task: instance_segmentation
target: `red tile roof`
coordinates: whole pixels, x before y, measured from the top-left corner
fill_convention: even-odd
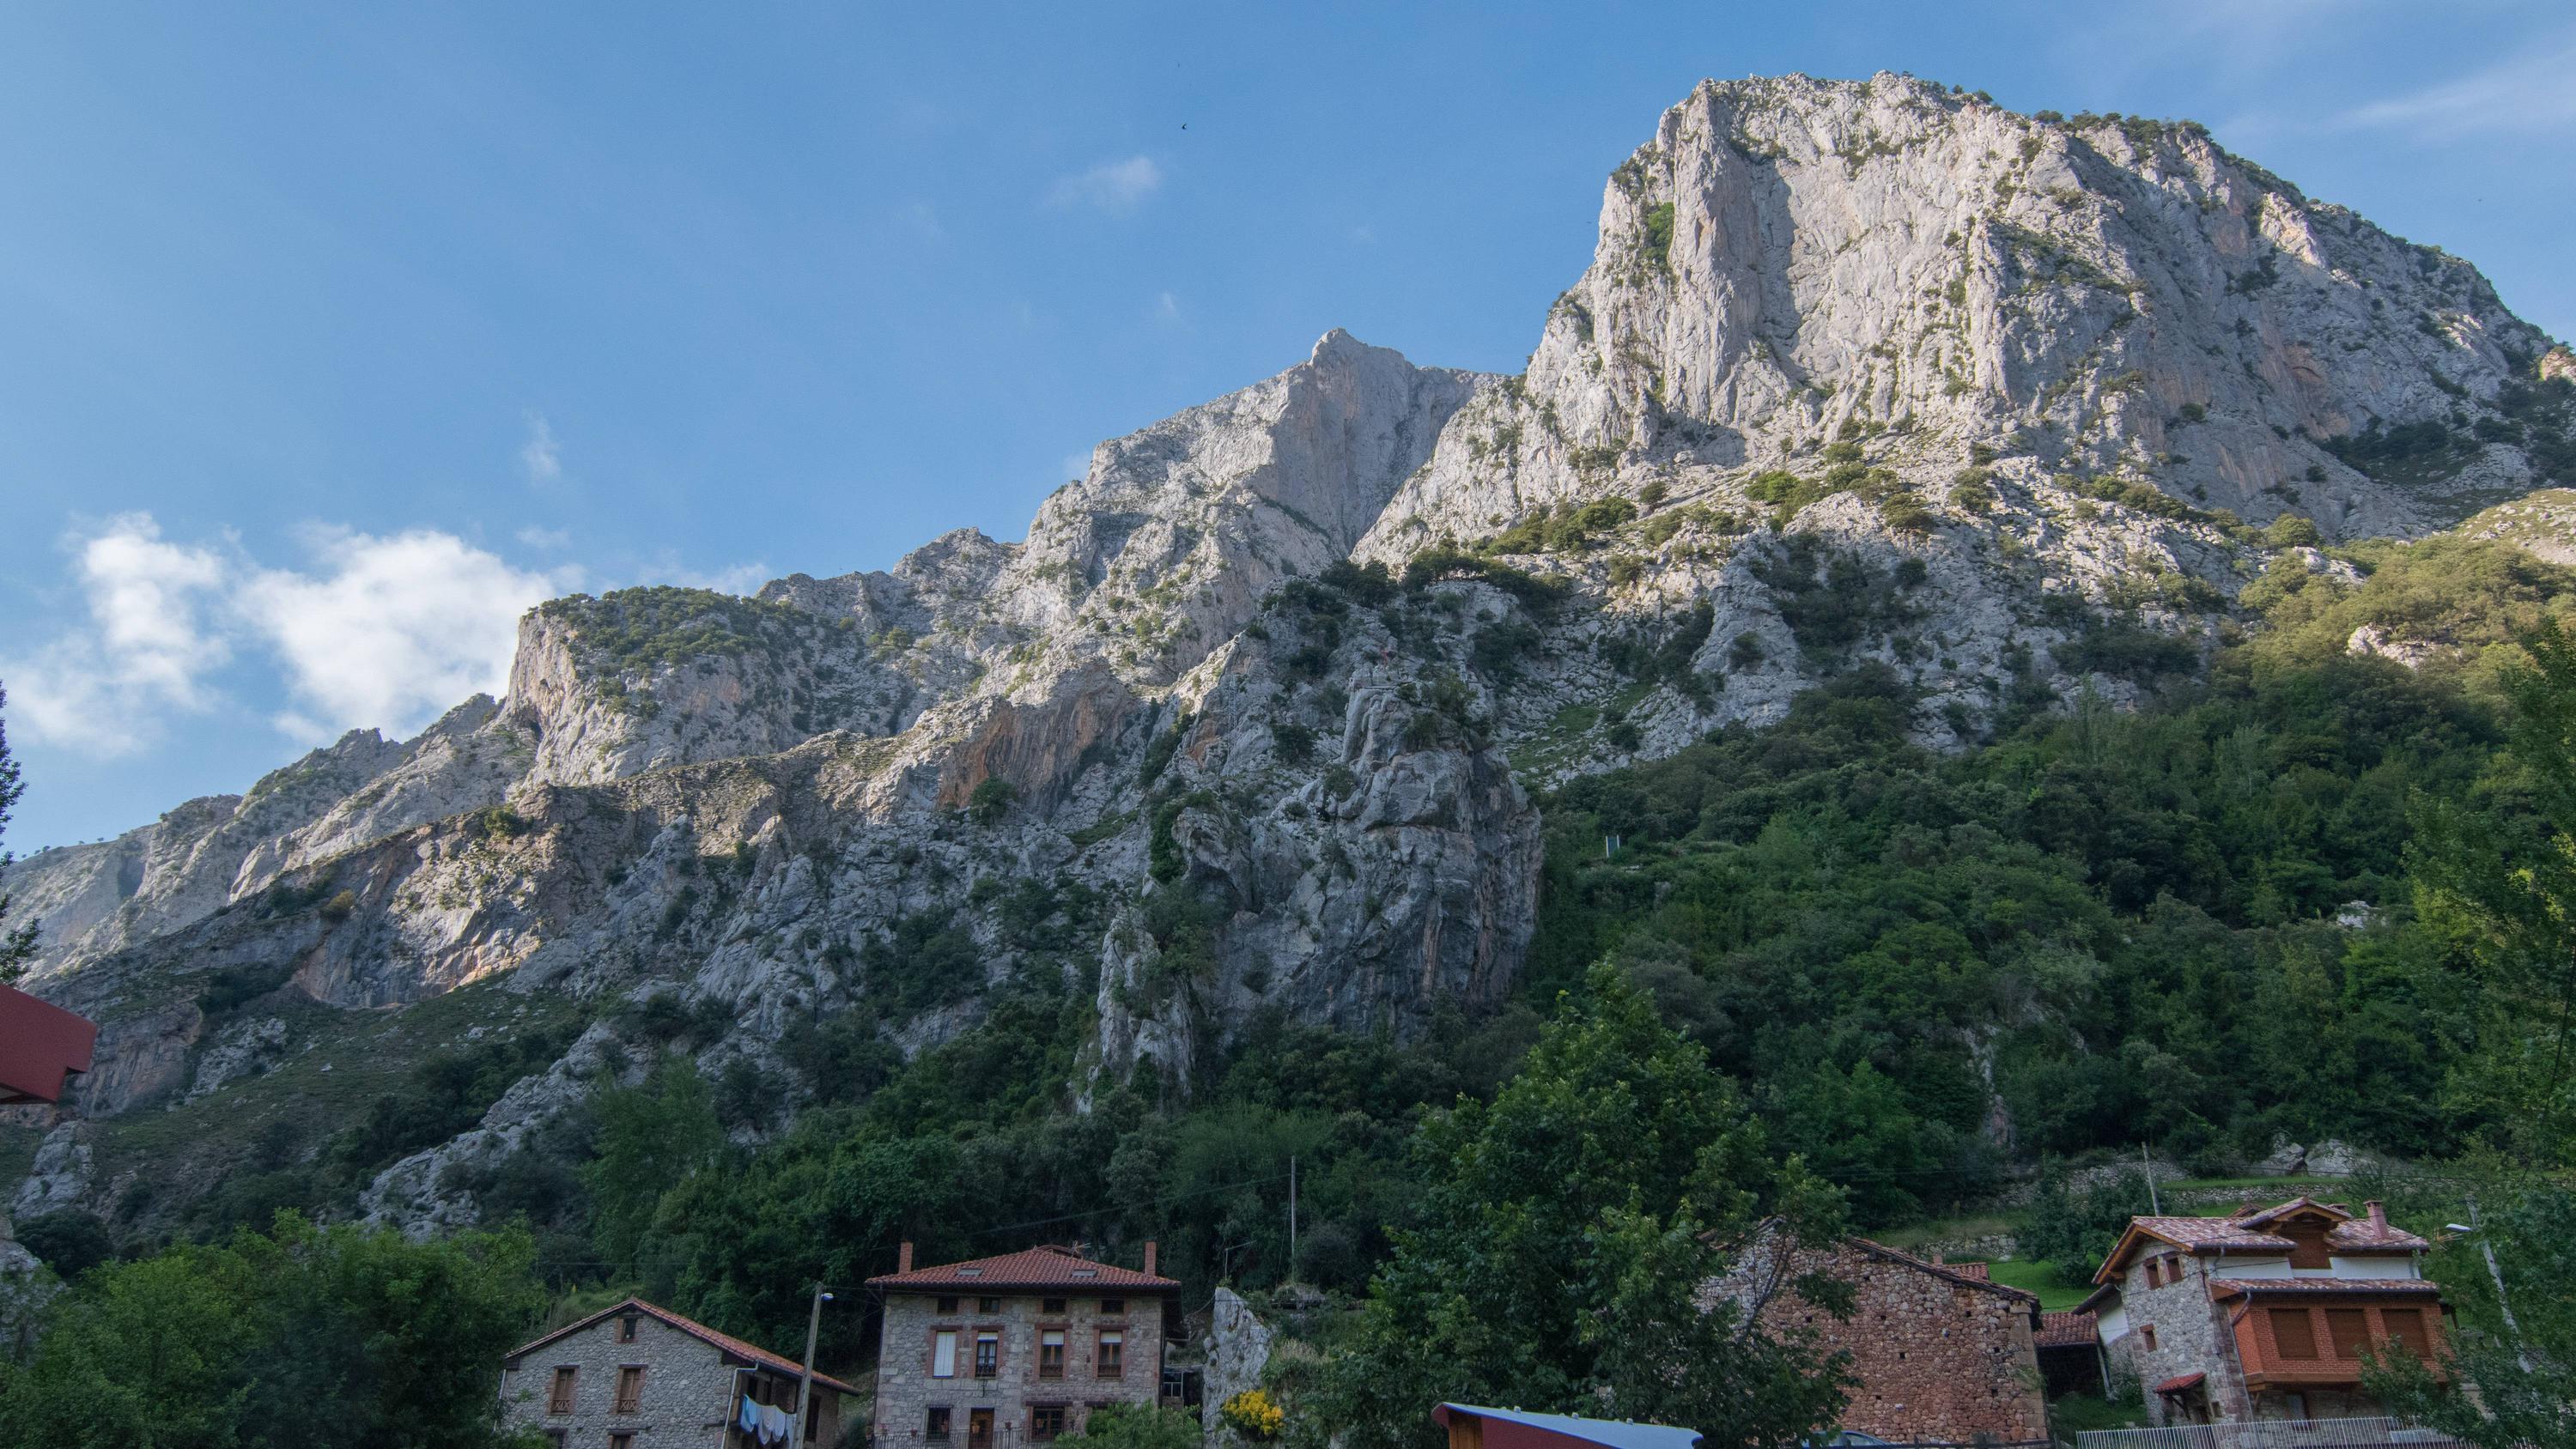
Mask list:
[[[1938,1276],[1953,1282],[2025,1302],[2035,1310],[2039,1302],[2038,1296],[2028,1291],[1993,1282],[1988,1278],[1985,1263],[1937,1264],[1865,1238],[1855,1237],[1849,1240],[1856,1248],[1873,1256]]]
[[[2154,1391],[2160,1394],[2180,1392],[2202,1382],[2205,1376],[2204,1372],[2194,1372],[2166,1379],[2157,1384]]]
[[[2233,1251],[2288,1253],[2297,1246],[2291,1239],[2263,1229],[2296,1212],[2311,1211],[2339,1220],[2328,1230],[2327,1243],[2332,1250],[2354,1253],[2391,1253],[2420,1251],[2431,1246],[2420,1237],[2371,1218],[2354,1216],[2344,1205],[2324,1203],[2302,1196],[2266,1208],[2250,1204],[2224,1217],[2145,1215],[2133,1217],[2122,1238],[2095,1276],[2097,1284],[2111,1281],[2117,1268],[2128,1260],[2134,1243],[2141,1236],[2155,1238],[2200,1255]]]
[[[680,1314],[634,1297],[526,1343],[504,1357],[509,1364],[552,1342],[587,1329],[607,1319],[636,1310],[748,1364],[799,1377],[803,1371],[799,1363],[703,1325]],[[813,1376],[815,1383],[845,1394],[858,1394],[858,1388],[818,1371]]]
[[[1181,1285],[1176,1280],[1087,1259],[1064,1247],[1048,1245],[1014,1253],[872,1277],[866,1281],[869,1287],[898,1291],[921,1291],[933,1289],[1121,1288],[1142,1292],[1177,1293]]]
[[[2080,1311],[2047,1311],[2042,1314],[2040,1327],[2035,1337],[2035,1346],[2041,1348],[2091,1346],[2099,1342],[2098,1323],[2093,1313]]]
[[[2314,1295],[2339,1294],[2439,1294],[2437,1283],[2424,1279],[2291,1277],[2287,1278],[2212,1279],[2210,1285],[2213,1298],[2224,1298],[2241,1294],[2291,1294]]]

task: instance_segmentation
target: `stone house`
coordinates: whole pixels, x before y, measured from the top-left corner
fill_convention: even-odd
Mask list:
[[[882,1449],[1011,1449],[1078,1431],[1092,1409],[1115,1403],[1156,1404],[1162,1400],[1166,1314],[1176,1308],[1180,1283],[1156,1274],[1156,1245],[1145,1243],[1141,1271],[1093,1260],[1057,1245],[965,1262],[915,1268],[909,1242],[900,1245],[897,1271],[867,1280],[884,1304],[871,1438]]]
[[[1853,1236],[1825,1248],[1794,1246],[1774,1232],[1756,1241],[1715,1294],[1732,1298],[1749,1311],[1755,1326],[1811,1332],[1821,1350],[1846,1352],[1856,1381],[1839,1427],[1889,1440],[2005,1444],[2040,1443],[2048,1439],[2046,1406],[2035,1345],[2041,1310],[2037,1295],[1990,1281],[1983,1263],[1944,1264]],[[1814,1273],[1847,1283],[1855,1298],[1850,1315],[1839,1318],[1798,1294],[1796,1281]]]
[[[2156,1425],[2375,1416],[2380,1407],[2360,1390],[2359,1369],[2363,1352],[2393,1344],[2439,1365],[2446,1333],[2439,1287],[2419,1276],[2424,1240],[2389,1224],[2379,1203],[2366,1203],[2364,1215],[2302,1197],[2267,1208],[2251,1204],[2226,1216],[2142,1216],[2134,1218],[2095,1276],[2097,1287],[2084,1306],[2094,1313],[2113,1377],[2141,1384],[2149,1417]]]
[[[794,1424],[800,1385],[800,1364],[642,1300],[632,1298],[522,1345],[504,1358],[500,1394],[505,1428],[533,1428],[567,1449],[782,1449]],[[814,1400],[804,1415],[804,1443],[831,1447],[840,1434],[840,1395],[858,1392],[840,1380],[816,1372]],[[745,1403],[752,1405],[751,1424],[769,1423],[769,1431],[746,1427]]]

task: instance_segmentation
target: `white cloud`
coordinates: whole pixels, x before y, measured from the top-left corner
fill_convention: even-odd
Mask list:
[[[30,658],[6,665],[14,715],[29,737],[98,756],[121,756],[149,743],[164,712],[203,710],[211,701],[203,679],[228,661],[229,647],[211,630],[209,616],[229,573],[224,557],[211,549],[168,543],[149,513],[116,515],[94,534],[66,538],[87,608],[87,621]]]
[[[373,727],[408,735],[469,694],[503,689],[521,612],[577,581],[574,570],[532,574],[444,532],[420,529],[383,538],[334,528],[312,532],[313,565],[306,570],[262,568],[228,543],[222,548],[168,542],[149,514],[127,514],[68,541],[87,616],[35,653],[0,665],[11,691],[11,722],[36,740],[100,758],[127,754],[161,740],[175,716],[206,711],[221,701],[209,679],[239,654],[263,654],[277,670],[290,704],[274,721],[300,740],[321,744],[350,728]]]
[[[1150,157],[1139,155],[1122,160],[1103,163],[1084,172],[1059,179],[1050,190],[1049,202],[1057,206],[1090,205],[1113,211],[1128,210],[1160,188],[1165,174]]]
[[[519,529],[514,536],[518,542],[528,547],[547,550],[556,550],[568,546],[573,538],[568,530],[544,528],[533,524]]]
[[[416,529],[385,538],[336,529],[314,534],[319,573],[262,569],[245,581],[235,601],[243,621],[277,654],[296,704],[276,722],[289,732],[321,743],[348,729],[375,726],[406,736],[469,694],[504,690],[520,615],[555,592],[558,583],[545,574],[525,572],[447,533]]]
[[[2576,125],[2576,80],[2569,75],[2576,66],[2576,39],[2562,38],[2553,45],[2500,62],[2460,78],[2354,108],[2335,118],[2344,128],[2407,129],[2446,139],[2477,133],[2554,133]]]
[[[562,472],[558,442],[547,418],[533,411],[527,414],[528,436],[517,456],[531,484],[542,484],[558,479]]]

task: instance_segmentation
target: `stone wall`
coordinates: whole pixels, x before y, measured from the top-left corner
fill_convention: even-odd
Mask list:
[[[2249,1417],[2247,1398],[2219,1311],[2209,1299],[2208,1261],[2177,1253],[2169,1261],[2185,1265],[2179,1279],[2150,1287],[2144,1266],[2156,1254],[2140,1253],[2129,1265],[2120,1285],[2126,1332],[2104,1344],[2114,1377],[2133,1379],[2141,1386],[2150,1423],[2169,1423],[2171,1402],[2154,1391],[2157,1383],[2196,1372],[2205,1374],[2205,1394],[2216,1418],[2233,1421]],[[2147,1347],[2145,1329],[2153,1327],[2156,1345]]]
[[[1031,1407],[1064,1406],[1066,1433],[1077,1431],[1090,1407],[1111,1402],[1154,1403],[1159,1399],[1163,1352],[1163,1298],[1153,1294],[1126,1297],[1121,1313],[1103,1314],[1100,1296],[1067,1296],[1063,1313],[1045,1313],[1039,1295],[1001,1296],[998,1311],[981,1311],[979,1295],[965,1294],[945,1313],[935,1295],[898,1292],[886,1298],[871,1436],[880,1449],[941,1449],[927,1434],[929,1408],[950,1409],[949,1447],[966,1449],[971,1410],[991,1409],[994,1417],[993,1449],[1016,1449],[1031,1443]],[[1062,1378],[1039,1377],[1038,1336],[1041,1327],[1067,1329],[1066,1364]],[[996,1375],[985,1380],[973,1377],[973,1340],[976,1329],[998,1327],[1001,1339]],[[1097,1332],[1114,1327],[1124,1330],[1123,1372],[1114,1379],[1097,1375]],[[955,1376],[932,1378],[933,1333],[953,1327],[960,1335]]]
[[[505,1366],[500,1389],[505,1426],[559,1435],[565,1449],[608,1449],[611,1434],[633,1434],[632,1449],[726,1449],[736,1403],[737,1366],[727,1364],[719,1348],[648,1315],[637,1316],[634,1343],[618,1343],[619,1316],[609,1316],[583,1330],[542,1345]],[[740,1376],[755,1385],[754,1398],[783,1406],[793,1402],[796,1385],[792,1377],[765,1370]],[[635,1414],[613,1413],[619,1368],[642,1364],[647,1371]],[[825,1447],[838,1443],[839,1394],[817,1386],[820,1420],[814,1442]],[[573,1410],[568,1416],[548,1412],[554,1370],[564,1365],[577,1369]]]
[[[1792,1254],[1782,1280],[1821,1271],[1852,1285],[1853,1313],[1840,1320],[1785,1289],[1762,1309],[1763,1324],[1813,1332],[1824,1348],[1848,1351],[1857,1380],[1840,1426],[1890,1439],[2029,1441],[2047,1438],[2046,1413],[2034,1343],[2035,1301],[1888,1250],[1846,1243],[1829,1252],[1805,1250]]]

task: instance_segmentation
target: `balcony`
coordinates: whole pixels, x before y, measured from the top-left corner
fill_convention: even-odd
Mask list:
[[[2161,1428],[2085,1431],[2077,1435],[2077,1449],[2448,1449],[2460,1442],[2436,1431],[2412,1427],[2392,1418],[2344,1418],[2315,1420],[2259,1420],[2239,1423],[2173,1425]]]

